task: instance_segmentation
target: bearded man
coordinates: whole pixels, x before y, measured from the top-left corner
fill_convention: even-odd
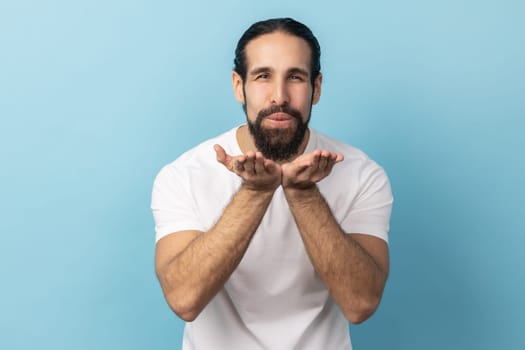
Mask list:
[[[254,23],[241,37],[236,48],[232,80],[235,97],[243,106],[247,122],[195,147],[161,170],[153,185],[152,206],[156,227],[156,272],[166,299],[172,310],[186,322],[182,348],[186,350],[229,349],[351,349],[348,321],[358,324],[370,317],[378,307],[389,271],[388,235],[392,198],[389,182],[383,169],[358,149],[328,137],[308,127],[312,108],[321,98],[320,44],[307,26],[289,18],[277,18]]]

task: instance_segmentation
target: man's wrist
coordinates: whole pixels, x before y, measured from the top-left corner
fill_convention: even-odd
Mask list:
[[[288,200],[299,201],[305,201],[314,200],[320,196],[320,193],[316,184],[314,182],[312,185],[305,187],[297,187],[291,186],[283,187],[284,193]]]
[[[244,183],[242,183],[240,189],[250,194],[256,195],[269,196],[273,196],[273,195],[276,190],[278,186],[277,187],[273,186],[263,186],[265,187],[254,186]]]

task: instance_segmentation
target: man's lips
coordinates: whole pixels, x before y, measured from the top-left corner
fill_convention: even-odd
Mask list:
[[[279,122],[280,121],[288,121],[293,119],[295,118],[286,113],[282,112],[277,112],[279,113],[274,113],[266,117],[266,118],[270,120]]]
[[[263,119],[263,123],[266,127],[271,128],[289,128],[297,122],[294,117],[286,113],[280,112],[276,113],[274,113],[268,116]]]

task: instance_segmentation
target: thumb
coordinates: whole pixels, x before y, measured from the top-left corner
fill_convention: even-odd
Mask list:
[[[218,144],[214,144],[214,149],[216,153],[216,157],[217,161],[225,166],[229,169],[230,169],[230,166],[231,158],[226,152],[223,147]]]
[[[225,161],[227,156],[225,150],[220,145],[216,144],[213,146],[216,153],[216,157],[217,161],[224,164]]]

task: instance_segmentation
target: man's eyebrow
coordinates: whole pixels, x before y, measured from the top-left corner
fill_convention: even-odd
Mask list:
[[[257,74],[270,72],[273,70],[269,67],[257,67],[253,69],[248,73],[251,75],[257,75]]]
[[[291,68],[288,70],[288,74],[299,74],[307,76],[309,76],[310,72],[302,68],[296,67],[293,68]]]

